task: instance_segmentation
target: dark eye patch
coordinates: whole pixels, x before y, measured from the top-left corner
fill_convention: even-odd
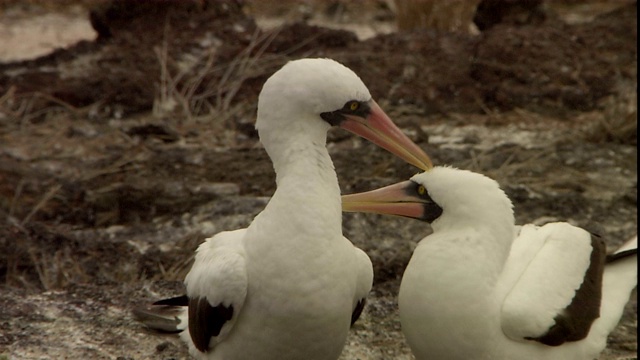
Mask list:
[[[343,107],[337,110],[330,112],[324,112],[320,114],[320,117],[331,125],[334,126],[338,126],[346,119],[345,115],[357,116],[360,117],[365,118],[369,116],[371,109],[368,101],[363,101],[351,100],[346,102]]]
[[[406,194],[410,196],[419,198],[423,201],[423,212],[422,217],[418,219],[430,223],[442,216],[443,210],[430,196],[426,187],[413,181],[412,182],[414,186],[409,186],[405,188]]]
[[[369,115],[371,109],[369,103],[361,101],[353,100],[346,102],[342,110],[345,114],[354,115],[365,118]]]

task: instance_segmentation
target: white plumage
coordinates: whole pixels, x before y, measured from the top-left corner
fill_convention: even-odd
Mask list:
[[[276,177],[277,189],[266,207],[246,229],[220,233],[206,240],[198,249],[193,266],[185,280],[187,296],[161,301],[157,305],[188,305],[188,320],[183,314],[178,329],[189,329],[180,335],[189,345],[191,354],[200,359],[337,359],[342,351],[350,326],[358,317],[372,284],[373,275],[371,262],[367,255],[342,236],[340,191],[335,171],[326,147],[326,134],[331,125],[336,125],[363,136],[422,168],[429,167],[429,158],[397,128],[372,99],[365,85],[351,70],[330,59],[305,59],[290,62],[268,79],[259,97],[256,127],[265,149],[273,162]],[[137,310],[138,319],[159,318],[153,310]]]
[[[403,215],[424,220],[432,223],[433,233],[419,242],[404,273],[399,294],[399,306],[402,329],[417,359],[457,359],[588,360],[595,359],[605,347],[607,337],[619,321],[630,294],[637,283],[637,238],[631,240],[613,255],[607,256],[602,240],[582,229],[566,223],[551,223],[540,227],[532,225],[515,226],[511,202],[496,182],[480,174],[446,167],[436,167],[404,182],[369,192],[343,196],[343,210]]]

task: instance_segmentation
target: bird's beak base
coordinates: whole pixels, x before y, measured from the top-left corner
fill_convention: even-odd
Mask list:
[[[342,195],[342,210],[346,212],[362,212],[401,216],[423,220],[425,211],[424,204],[424,200],[416,196],[412,195],[410,189],[416,185],[410,181],[405,181],[378,189],[366,192],[346,195]]]

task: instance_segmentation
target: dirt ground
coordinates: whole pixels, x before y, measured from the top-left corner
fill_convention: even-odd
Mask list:
[[[501,19],[481,18],[487,26],[477,34],[441,32],[427,29],[395,32],[394,15],[388,1],[364,1],[361,7],[338,1],[319,8],[317,3],[299,0],[293,10],[253,7],[236,0],[184,2],[103,2],[51,8],[34,1],[22,6],[0,4],[0,105],[0,359],[186,359],[187,352],[176,336],[151,331],[132,320],[130,309],[182,291],[181,282],[189,268],[193,251],[203,239],[220,231],[245,227],[267,202],[275,187],[273,170],[253,128],[257,95],[265,79],[289,59],[318,56],[335,58],[356,71],[388,114],[438,163],[486,173],[500,182],[514,203],[518,223],[566,220],[602,234],[611,250],[637,233],[637,14],[636,2],[585,16],[580,9],[539,5],[524,11],[504,5]],[[395,298],[403,271],[417,242],[430,231],[428,225],[404,219],[360,214],[344,214],[343,233],[372,258],[375,271],[374,287],[362,316],[353,329],[341,359],[413,359],[401,333]],[[340,130],[330,131],[328,145],[344,193],[367,190],[407,178],[417,171],[393,156]],[[601,359],[637,359],[637,300],[635,291]],[[38,50],[25,45],[35,40],[4,41],[37,23],[43,25]],[[46,38],[59,22],[65,23],[65,36]]]

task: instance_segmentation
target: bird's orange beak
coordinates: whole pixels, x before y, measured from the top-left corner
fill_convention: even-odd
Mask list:
[[[429,222],[440,216],[442,209],[436,204],[427,195],[419,193],[419,185],[411,181],[404,181],[398,183],[374,190],[361,193],[345,195],[342,196],[342,210],[346,212],[362,212],[402,216]]]
[[[344,114],[345,120],[339,124],[340,127],[364,138],[387,150],[411,164],[422,170],[430,170],[433,166],[431,160],[425,152],[405,135],[393,122],[373,99],[368,102],[370,109],[367,116],[363,117],[351,114],[350,115]]]

